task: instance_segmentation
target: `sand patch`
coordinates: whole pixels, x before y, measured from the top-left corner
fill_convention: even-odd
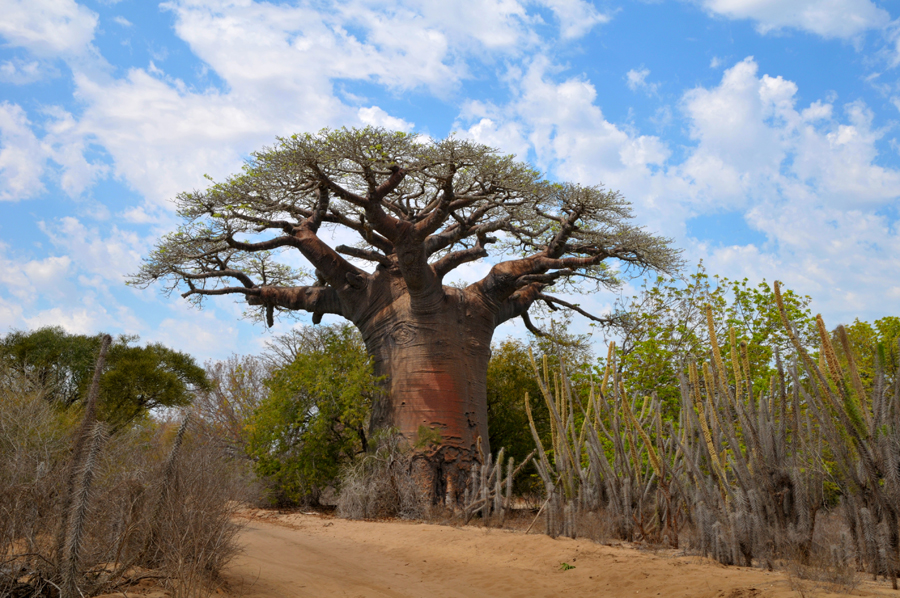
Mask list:
[[[500,598],[533,598],[566,596],[740,598],[782,598],[802,596],[783,573],[723,566],[708,559],[679,555],[673,551],[649,552],[626,546],[604,546],[587,540],[555,539],[544,536],[470,526],[464,528],[399,521],[383,522],[349,521],[312,514],[281,514],[263,511],[247,511],[242,514],[247,526],[239,538],[245,549],[225,571],[227,593],[246,598],[272,598],[307,596],[437,598],[495,597]],[[863,582],[853,596],[894,596],[888,584]],[[824,597],[846,595],[815,588],[807,582],[802,588],[806,596]]]

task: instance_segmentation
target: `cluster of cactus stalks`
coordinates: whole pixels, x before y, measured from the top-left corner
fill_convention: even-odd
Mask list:
[[[516,467],[513,456],[505,457],[505,450],[501,448],[495,460],[489,452],[486,456],[482,447],[482,440],[479,436],[477,440],[477,448],[479,455],[479,461],[473,465],[463,499],[462,515],[465,523],[469,522],[475,515],[479,515],[484,524],[502,526],[513,505],[513,482],[517,475],[533,458],[535,451],[530,454]]]
[[[592,383],[584,403],[573,389],[564,358],[560,358],[560,371],[551,375],[545,356],[542,368],[531,358],[544,403],[550,414],[551,430],[550,446],[545,447],[535,426],[531,398],[526,395],[525,400],[531,431],[537,446],[536,468],[545,488],[546,499],[539,512],[544,516],[546,534],[554,537],[562,535],[574,538],[579,534],[580,519],[592,513],[602,517],[614,535],[625,540],[677,545],[680,529],[686,517],[676,488],[684,468],[683,457],[676,453],[675,439],[664,435],[658,399],[650,399],[638,405],[636,398],[628,396],[622,380],[616,375],[614,345],[610,345],[610,362],[598,389]]]
[[[615,347],[611,346],[603,379],[585,390],[575,391],[562,357],[557,373],[531,359],[551,423],[550,445],[545,447],[534,424],[532,397],[524,398],[537,451],[536,468],[547,492],[541,511],[547,535],[577,537],[587,519],[606,521],[607,532],[620,539],[679,547],[680,537],[694,550],[726,564],[769,567],[785,561],[809,562],[815,551],[832,551],[831,560],[852,561],[856,568],[891,579],[896,589],[900,558],[900,375],[890,382],[885,378],[883,356],[871,392],[864,391],[844,328],[836,329],[848,364],[842,369],[824,323],[818,318],[821,345],[816,359],[802,346],[785,312],[777,282],[775,292],[781,319],[795,351],[789,356],[775,355],[775,374],[763,385],[751,371],[747,345],[730,332],[727,366],[708,310],[711,351],[706,363],[686,362],[680,382],[681,406],[677,420],[664,421],[659,399],[631,394],[616,368]],[[840,513],[845,531],[841,547],[816,546],[816,524],[828,508]],[[826,483],[833,489],[826,497]]]

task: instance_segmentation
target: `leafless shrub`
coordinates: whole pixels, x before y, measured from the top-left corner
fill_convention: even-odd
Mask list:
[[[210,441],[217,444],[231,456],[237,459],[247,459],[246,445],[247,439],[246,424],[250,417],[268,393],[265,383],[273,368],[274,361],[268,356],[262,357],[233,355],[225,360],[206,363],[205,368],[211,384],[210,389],[198,393],[193,405],[197,418],[195,430]]]
[[[187,425],[179,451],[173,451],[173,426],[149,422],[106,439],[102,424],[92,424],[74,477],[69,501],[59,499],[69,487],[72,432],[78,425],[69,414],[59,411],[42,398],[41,389],[30,385],[25,378],[5,371],[0,386],[0,596],[87,596],[127,586],[137,577],[148,575],[161,579],[177,596],[200,595],[236,550],[235,535],[237,528],[229,516],[245,493],[243,479],[233,462],[224,457],[219,447],[210,446]],[[68,504],[63,546],[58,550],[56,539],[64,501]]]
[[[342,474],[340,492],[337,504],[337,514],[348,519],[370,519],[386,517],[398,517],[406,519],[425,518],[429,513],[429,500],[411,472],[412,452],[401,435],[387,431],[372,440],[376,448],[345,468]]]
[[[807,581],[806,585],[797,581],[795,585],[802,586],[807,590],[820,590],[831,593],[850,594],[861,584],[856,565],[856,551],[846,523],[838,510],[818,518],[812,546],[808,555],[797,554],[787,560],[785,569],[790,579]]]
[[[42,388],[31,383],[22,373],[5,370],[0,385],[0,492],[0,596],[38,596],[57,590],[49,583],[55,574],[54,543],[58,519],[58,497],[64,483],[73,418],[57,412],[44,398]]]

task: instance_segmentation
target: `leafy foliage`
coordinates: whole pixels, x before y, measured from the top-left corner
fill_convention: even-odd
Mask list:
[[[120,337],[111,345],[100,387],[99,417],[116,429],[120,429],[155,408],[190,405],[196,391],[208,389],[209,384],[204,371],[190,355],[170,349],[160,344],[150,344],[143,347],[131,345],[137,337]],[[73,335],[58,327],[49,327],[30,332],[14,331],[0,340],[0,358],[5,364],[23,372],[44,388],[48,398],[53,402],[66,407],[79,403],[85,395],[93,374],[94,360],[100,345],[100,336]]]
[[[900,317],[887,316],[870,323],[856,319],[852,324],[845,327],[851,352],[864,389],[867,394],[871,391],[880,365],[889,383],[895,379],[900,368],[900,349],[897,344],[900,337]],[[848,355],[836,331],[832,335],[836,355],[843,369],[849,369]]]
[[[549,368],[559,368],[561,358],[565,361],[567,371],[571,372],[576,392],[580,393],[581,404],[587,406],[589,385],[580,383],[590,376],[593,358],[587,335],[574,335],[567,332],[568,318],[560,321],[551,320],[547,334],[542,337],[534,337],[527,343],[510,337],[494,346],[488,367],[487,388],[488,423],[491,447],[504,448],[507,456],[514,457],[520,464],[534,448],[524,397],[526,393],[536,400],[540,400],[541,390],[536,380],[529,350],[539,363],[547,362]],[[549,444],[551,432],[550,414],[542,409],[532,414],[538,433],[544,443]],[[540,480],[533,476],[527,480],[519,480],[516,484],[519,491],[536,486]]]
[[[488,421],[491,447],[505,448],[508,455],[513,456],[519,463],[534,449],[534,442],[529,431],[527,415],[525,411],[523,397],[526,392],[533,396],[539,396],[540,390],[536,383],[528,355],[528,347],[521,341],[510,338],[494,346],[488,368],[487,388]],[[549,435],[549,419],[545,413],[537,422],[540,433],[545,436]]]
[[[789,338],[780,322],[772,288],[764,281],[752,288],[747,280],[735,281],[707,274],[701,262],[696,272],[685,280],[658,278],[638,295],[619,304],[617,318],[621,326],[621,338],[617,355],[624,381],[630,392],[642,397],[656,393],[663,405],[664,414],[669,418],[678,413],[680,400],[679,375],[686,373],[688,361],[701,361],[709,357],[711,348],[706,306],[710,306],[715,330],[721,345],[725,363],[730,367],[732,351],[738,352],[741,342],[747,343],[749,364],[755,379],[768,380],[774,370],[776,353],[782,355],[791,351]],[[784,304],[789,317],[797,329],[798,336],[806,347],[816,347],[815,320],[808,310],[810,299],[787,290],[783,292]],[[734,339],[728,331],[734,328]]]
[[[367,431],[370,408],[380,389],[359,334],[348,324],[306,330],[306,344],[293,361],[275,370],[267,383],[270,393],[256,410],[248,425],[249,444],[248,449],[254,459],[257,473],[268,482],[271,500],[278,504],[317,503],[323,489],[336,483],[342,466],[367,449]]]
[[[410,287],[422,285],[439,290],[444,276],[464,263],[487,257],[489,244],[495,256],[514,261],[525,256],[541,258],[503,273],[504,284],[486,278],[484,291],[502,305],[513,291],[527,286],[531,291],[526,308],[537,300],[554,307],[581,308],[539,293],[545,288],[569,291],[618,286],[620,275],[605,262],[615,258],[624,269],[674,271],[680,264],[678,253],[665,240],[631,224],[632,210],[620,193],[600,187],[548,182],[534,168],[490,147],[454,137],[438,140],[371,127],[362,129],[326,130],[278,139],[276,145],[253,154],[240,173],[200,191],[182,193],[176,198],[183,226],[164,237],[129,283],[144,287],[161,281],[167,293],[178,291],[196,306],[211,295],[244,295],[252,307],[247,317],[272,321],[273,313],[300,309],[315,313],[334,313],[352,319],[353,292],[343,287],[360,288],[368,273],[343,260],[337,253],[399,270]],[[357,244],[329,248],[316,235],[321,225],[339,227],[358,236]],[[295,268],[280,260],[280,252],[295,249],[314,267],[309,270]],[[316,292],[288,295],[269,292],[264,288],[290,288],[299,285]]]

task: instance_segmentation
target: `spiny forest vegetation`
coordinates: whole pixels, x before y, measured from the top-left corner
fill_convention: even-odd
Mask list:
[[[731,564],[784,567],[851,587],[858,570],[895,579],[898,571],[897,513],[900,437],[898,380],[900,317],[829,328],[809,312],[809,299],[780,288],[708,277],[702,267],[687,280],[658,279],[617,307],[618,337],[605,356],[594,357],[588,337],[569,335],[565,321],[550,321],[546,336],[496,341],[487,370],[487,408],[493,455],[482,446],[460,504],[453,513],[434,506],[410,470],[416,449],[391,429],[370,433],[372,410],[383,390],[358,332],[349,325],[299,327],[272,337],[262,355],[232,357],[200,368],[190,356],[159,345],[138,346],[137,339],[73,336],[59,329],[13,332],[0,339],[3,403],[0,412],[0,522],[0,590],[12,596],[93,594],[127,586],[143,576],[161,576],[177,595],[198,595],[234,553],[236,527],[229,517],[238,500],[279,506],[331,504],[345,517],[459,518],[484,525],[507,525],[525,505],[533,529],[552,535],[623,540],[677,547]]]
[[[656,278],[601,319],[550,293],[616,285],[621,281],[607,259],[642,270],[673,271],[679,260],[667,242],[630,225],[628,204],[614,191],[548,183],[530,168],[484,147],[452,139],[433,143],[368,128],[292,138],[256,156],[242,175],[179,198],[184,227],[163,239],[133,283],[161,281],[196,302],[210,295],[233,294],[247,298],[249,315],[268,322],[297,310],[341,315],[350,323],[295,327],[271,336],[263,353],[199,365],[191,356],[158,344],[140,346],[137,338],[73,335],[58,328],[9,332],[0,342],[0,595],[73,598],[122,589],[146,577],[160,578],[176,596],[204,595],[236,549],[233,510],[246,502],[279,506],[328,506],[348,518],[402,517],[508,526],[527,516],[527,532],[676,547],[730,564],[782,567],[851,587],[859,570],[897,582],[900,565],[900,318],[892,316],[830,328],[810,311],[810,299],[774,285],[709,277],[702,267],[686,279]],[[453,268],[487,256],[487,244],[500,249],[487,277],[466,286],[441,282]],[[609,351],[595,357],[591,338],[570,333],[572,313],[598,320]],[[361,235],[358,245],[330,248],[316,234],[325,225],[342,226]],[[315,266],[314,280],[275,261],[279,249],[296,249]],[[520,316],[532,334],[528,339],[492,339],[496,325]],[[533,306],[544,319],[538,328],[528,315]],[[356,266],[360,260],[376,264],[373,273]]]

